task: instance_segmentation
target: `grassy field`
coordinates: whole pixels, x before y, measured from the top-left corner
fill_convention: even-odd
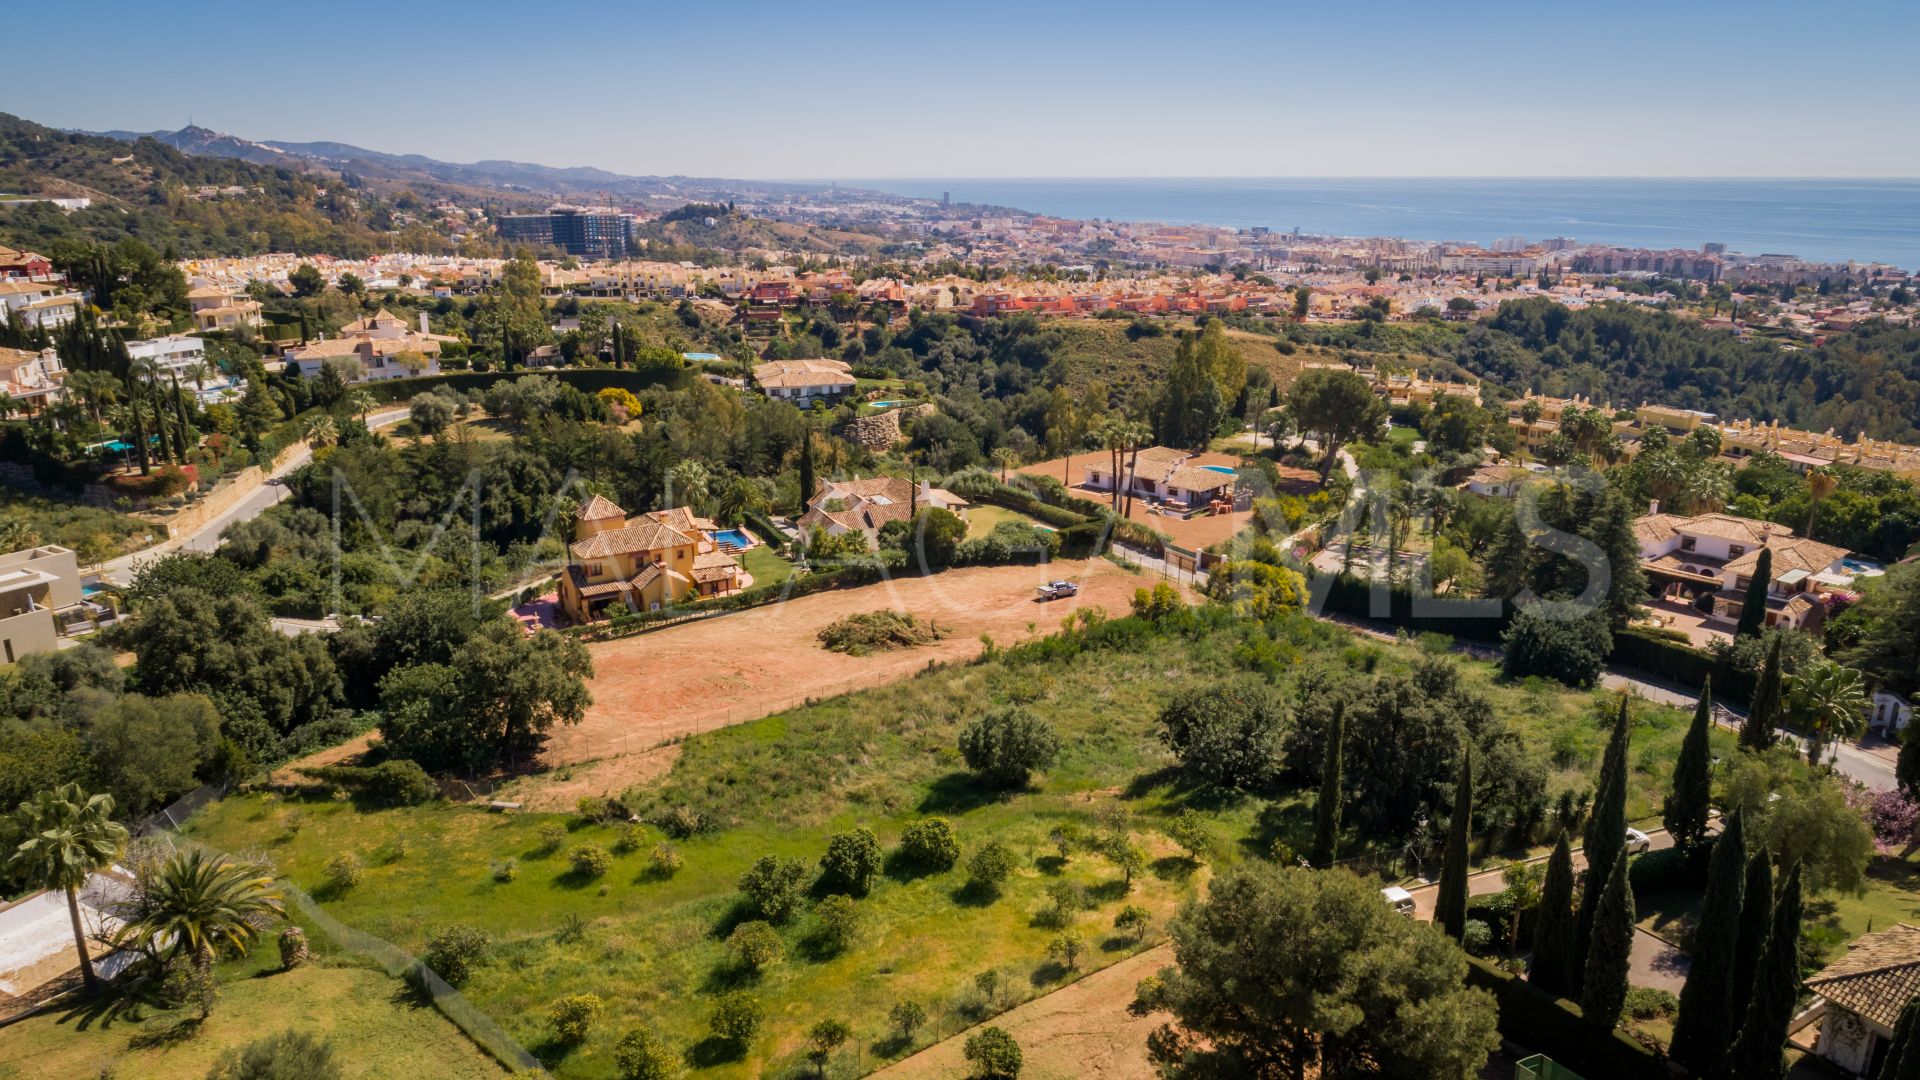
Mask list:
[[[1063,342],[1058,354],[1065,366],[1068,386],[1078,393],[1094,381],[1103,382],[1118,401],[1146,403],[1157,393],[1161,380],[1178,346],[1173,332],[1183,326],[1178,322],[1160,322],[1166,332],[1156,337],[1129,338],[1126,333],[1129,323],[1120,319],[1047,319],[1045,328],[1062,336]],[[1228,339],[1248,364],[1268,368],[1281,386],[1289,385],[1308,349],[1291,356],[1281,354],[1274,346],[1276,339],[1238,330],[1227,330]]]
[[[195,1031],[179,1011],[138,1011],[116,1016],[97,1010],[53,1010],[0,1031],[0,1080],[46,1077],[109,1077],[148,1080],[201,1080],[222,1050],[290,1027],[332,1039],[347,1080],[416,1080],[423,1077],[481,1080],[506,1077],[507,1072],[429,1005],[416,1003],[400,982],[375,969],[323,960],[291,971],[280,971],[277,952],[269,939],[248,958],[222,964],[219,997],[210,1019]]]
[[[1230,672],[1235,633],[1219,631],[1196,640],[1160,638],[1137,652],[1087,652],[1070,662],[1035,664],[993,658],[687,739],[667,778],[627,798],[649,821],[670,807],[693,813],[716,826],[679,843],[685,866],[671,878],[652,873],[647,854],[662,834],[647,825],[637,847],[597,881],[572,872],[565,852],[583,842],[613,846],[616,830],[563,815],[495,815],[459,805],[363,812],[344,802],[275,803],[256,796],[228,798],[193,822],[194,837],[226,851],[267,850],[285,874],[316,893],[339,919],[417,951],[435,928],[459,922],[484,928],[499,944],[466,986],[467,995],[566,1079],[612,1076],[611,1047],[625,1031],[650,1025],[682,1047],[703,1076],[787,1075],[802,1066],[806,1030],[825,1017],[849,1022],[856,1036],[833,1066],[841,1074],[891,1060],[996,1010],[1045,993],[1075,976],[1046,957],[1056,930],[1037,924],[1053,883],[1077,883],[1091,901],[1074,924],[1090,944],[1079,971],[1110,965],[1157,939],[1168,916],[1217,867],[1266,849],[1272,831],[1298,849],[1309,843],[1311,794],[1227,801],[1182,785],[1155,735],[1157,710],[1186,686]],[[950,818],[963,850],[961,868],[925,877],[894,869],[859,905],[862,926],[854,946],[837,956],[821,953],[807,912],[781,931],[787,958],[756,979],[733,970],[723,938],[736,920],[737,878],[766,853],[816,863],[830,834],[864,824],[891,850],[905,824],[929,814]],[[1490,664],[1468,664],[1469,678],[1489,690],[1498,711],[1555,770],[1549,790],[1588,785],[1605,737],[1611,699],[1542,683],[1496,684]],[[1062,734],[1063,756],[1035,789],[1008,795],[982,789],[963,769],[954,743],[959,728],[991,707],[1017,701],[1050,720]],[[1047,839],[1053,825],[1070,821],[1089,831],[1111,811],[1123,808],[1151,866],[1128,890],[1108,860],[1082,852],[1062,862]],[[1635,739],[1631,817],[1657,806],[1684,722],[1676,710],[1644,709]],[[741,1061],[705,1035],[715,993],[744,986],[761,997],[768,1021]],[[551,1000],[574,991],[601,994],[608,1015],[580,1046],[556,1043],[544,1015]],[[965,857],[991,838],[1015,850],[1018,869],[995,898],[966,887]],[[1335,663],[1359,664],[1376,647],[1381,671],[1411,662],[1415,645],[1353,647],[1350,636],[1321,623],[1308,647]],[[1162,834],[1170,815],[1190,806],[1202,812],[1214,837],[1212,866],[1194,866]],[[331,896],[322,885],[324,863],[338,851],[357,851],[369,865],[363,883]],[[911,1046],[890,1038],[885,1012],[901,999],[921,1003],[932,1021]],[[1155,927],[1142,942],[1113,936],[1111,919],[1123,902],[1148,907]],[[973,988],[973,976],[991,965],[1009,973],[1009,989],[989,1006]],[[556,850],[545,847],[538,833],[556,822],[568,830]],[[404,858],[385,857],[397,837],[407,838]],[[511,862],[513,880],[500,881],[496,869]]]

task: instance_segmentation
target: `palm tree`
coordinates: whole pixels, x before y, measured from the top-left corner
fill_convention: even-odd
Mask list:
[[[1018,454],[1009,447],[1001,446],[993,449],[991,459],[999,467],[1001,483],[1005,485],[1009,467],[1018,462]]]
[[[271,888],[273,879],[258,866],[195,850],[174,853],[141,873],[133,911],[115,943],[135,947],[161,960],[185,953],[203,980],[202,1018],[210,1011],[212,1000],[211,968],[218,948],[224,946],[243,956],[271,920],[285,915],[280,895]]]
[[[1838,487],[1838,478],[1829,470],[1823,468],[1812,470],[1808,475],[1810,505],[1804,536],[1811,538],[1819,504]]]
[[[1136,421],[1123,424],[1122,436],[1126,440],[1129,457],[1128,472],[1130,479],[1137,469],[1138,453],[1145,446],[1150,445],[1154,436],[1150,425]],[[1130,515],[1132,502],[1134,497],[1134,485],[1130,482],[1128,487],[1124,515]]]
[[[1113,479],[1111,506],[1116,515],[1121,509],[1122,487],[1121,464],[1126,445],[1126,422],[1114,418],[1103,423],[1095,433],[1108,452]]]
[[[364,425],[368,415],[378,404],[371,394],[364,389],[355,389],[348,395],[347,402],[351,411],[357,414]]]
[[[310,417],[305,424],[305,439],[311,446],[332,446],[338,442],[339,434],[337,425],[332,417],[323,413]]]
[[[1819,764],[1827,746],[1840,739],[1856,737],[1864,728],[1866,716],[1871,706],[1860,672],[1836,663],[1822,661],[1813,663],[1799,673],[1788,677],[1785,699],[1786,715],[1792,725],[1806,734],[1808,763]]]
[[[80,915],[78,893],[95,871],[112,863],[120,854],[128,841],[128,830],[113,820],[114,800],[107,794],[85,795],[76,783],[68,783],[56,789],[39,792],[34,799],[20,804],[14,821],[23,839],[13,854],[9,864],[34,883],[47,890],[62,889],[66,894],[73,933],[85,986],[89,992],[98,987]]]
[[[109,372],[90,370],[76,370],[68,373],[65,379],[65,386],[85,402],[97,427],[104,427],[102,405],[112,403],[116,398],[116,381]]]

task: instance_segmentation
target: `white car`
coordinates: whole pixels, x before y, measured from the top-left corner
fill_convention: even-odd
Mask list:
[[[1651,841],[1647,834],[1634,828],[1627,828],[1625,839],[1625,852],[1630,855],[1646,853],[1651,847]]]
[[[1384,900],[1396,911],[1409,918],[1413,918],[1415,914],[1415,901],[1411,893],[1405,889],[1397,886],[1388,886],[1380,890]]]

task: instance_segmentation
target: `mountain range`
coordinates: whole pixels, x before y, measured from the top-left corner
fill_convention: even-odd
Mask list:
[[[621,202],[671,206],[693,200],[796,195],[818,190],[818,186],[746,180],[676,176],[629,176],[589,166],[561,167],[503,160],[451,163],[416,154],[394,154],[337,142],[256,141],[191,124],[176,131],[137,132],[121,130],[88,133],[128,141],[150,138],[190,155],[232,158],[282,168],[348,173],[373,181],[422,182],[560,198],[614,197]]]

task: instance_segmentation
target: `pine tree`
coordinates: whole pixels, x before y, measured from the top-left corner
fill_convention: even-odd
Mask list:
[[[1625,1001],[1634,935],[1635,906],[1628,880],[1626,852],[1623,845],[1606,877],[1606,885],[1599,901],[1582,979],[1581,1009],[1588,1021],[1610,1031],[1617,1023]]]
[[[1782,678],[1781,665],[1781,639],[1776,636],[1770,646],[1753,694],[1749,711],[1740,731],[1739,742],[1741,747],[1754,750],[1765,750],[1775,741],[1775,724],[1780,707]]]
[[[1751,985],[1770,932],[1773,913],[1773,883],[1771,862],[1767,851],[1762,847],[1751,856],[1746,869],[1731,983],[1737,999]]]
[[[1673,774],[1673,787],[1664,804],[1662,821],[1678,847],[1691,854],[1704,842],[1711,794],[1710,776],[1711,750],[1709,735],[1711,724],[1711,676],[1703,684],[1691,725],[1683,741]]]
[[[1570,993],[1580,989],[1579,983],[1584,971],[1583,962],[1589,951],[1597,907],[1618,854],[1624,849],[1626,822],[1625,818],[1627,755],[1630,734],[1628,697],[1623,693],[1613,732],[1604,755],[1597,787],[1595,805],[1584,834],[1583,845],[1587,867],[1578,918],[1573,973],[1576,984],[1568,988]]]
[[[1726,1057],[1720,1075],[1728,1080],[1777,1080],[1784,1075],[1785,1063],[1782,1050],[1793,1015],[1799,987],[1799,934],[1802,911],[1800,867],[1796,864],[1790,872],[1774,911],[1770,935],[1756,977],[1741,1029]]]
[[[1771,550],[1763,547],[1758,556],[1755,570],[1743,598],[1743,606],[1736,628],[1735,637],[1757,636],[1763,630],[1767,596],[1771,574]]]
[[[1541,989],[1560,997],[1571,991],[1573,958],[1577,935],[1574,908],[1575,881],[1568,835],[1562,830],[1547,864],[1533,937],[1533,954],[1528,980]]]
[[[1330,868],[1335,864],[1340,823],[1343,775],[1344,702],[1336,702],[1328,732],[1320,788],[1315,806],[1315,839],[1311,864],[1321,868]]]
[[[1472,809],[1472,769],[1470,748],[1463,746],[1456,793],[1449,815],[1449,825],[1435,907],[1434,923],[1455,940],[1464,939],[1468,894],[1470,821]]]
[[[1732,977],[1739,937],[1740,915],[1745,885],[1746,855],[1741,815],[1734,815],[1713,847],[1701,915],[1694,932],[1690,955],[1690,968],[1679,999],[1679,1010],[1669,1056],[1705,1074],[1723,1057],[1734,1034],[1736,989]]]
[[[1920,1077],[1920,1047],[1916,1047],[1916,1029],[1920,1027],[1920,996],[1909,998],[1899,1014],[1893,1037],[1881,1065],[1873,1080],[1909,1080],[1914,1077]]]

